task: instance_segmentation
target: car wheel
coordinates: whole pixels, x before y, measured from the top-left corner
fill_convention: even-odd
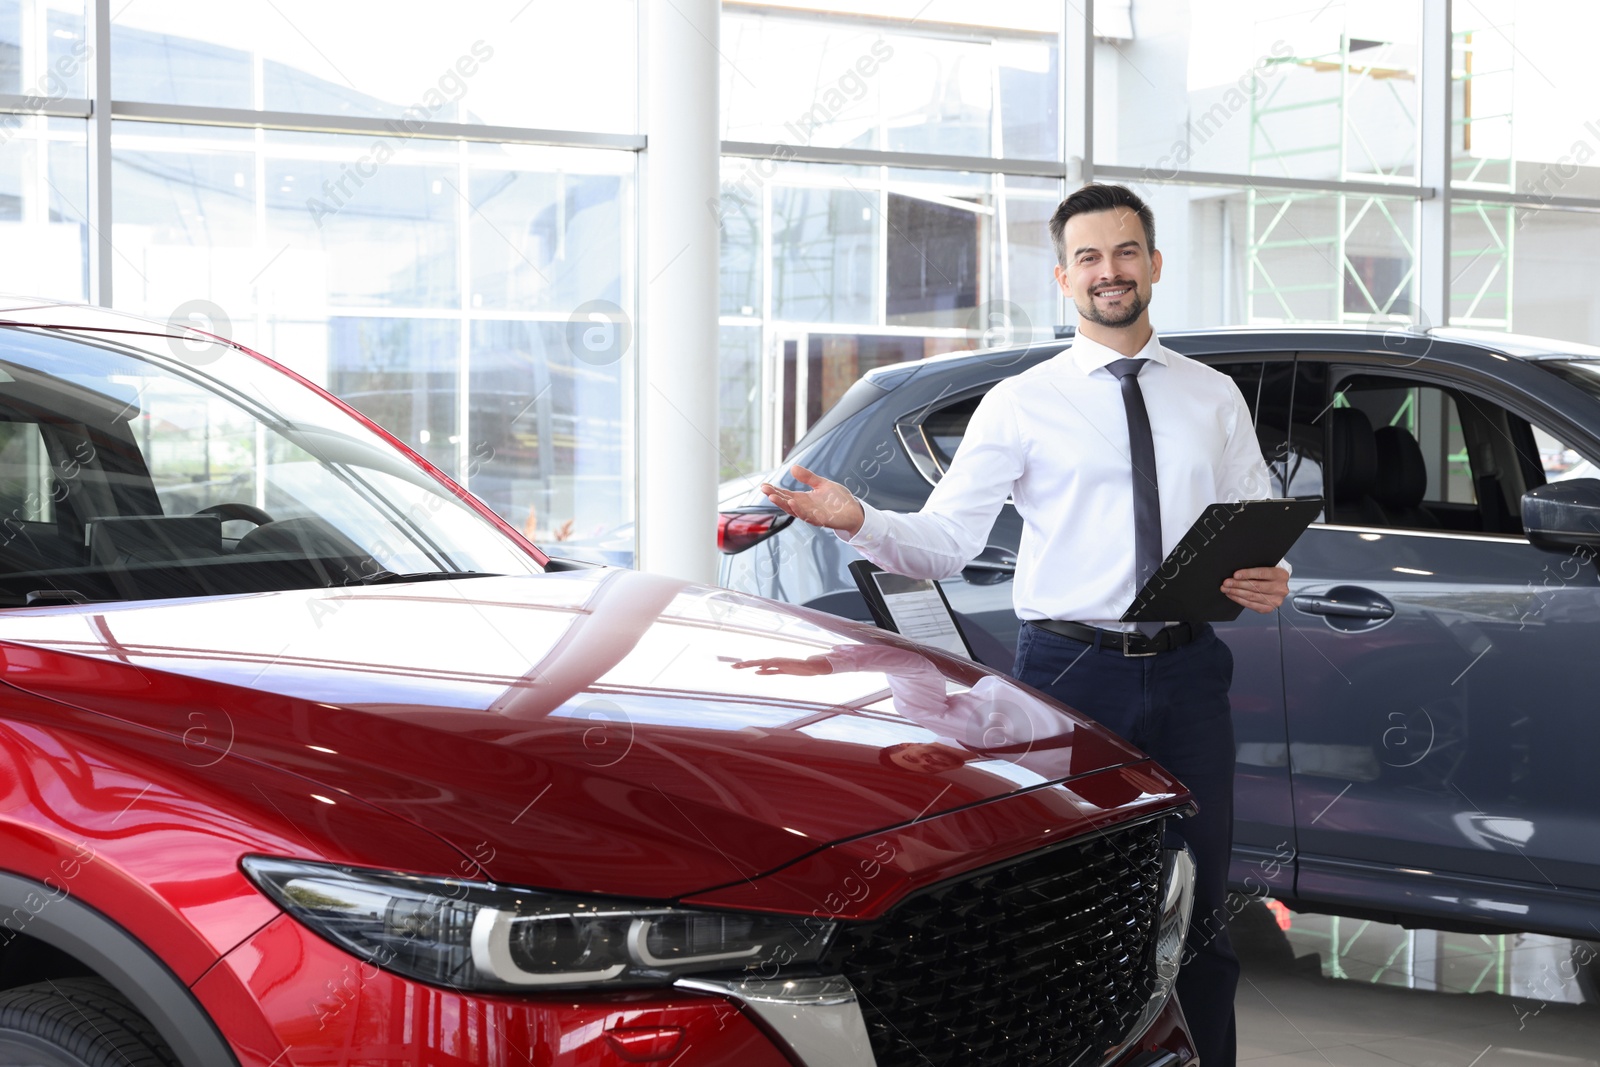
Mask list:
[[[179,1067],[177,1058],[144,1017],[108,983],[98,978],[69,978],[41,982],[0,992],[0,1065],[14,1067]]]

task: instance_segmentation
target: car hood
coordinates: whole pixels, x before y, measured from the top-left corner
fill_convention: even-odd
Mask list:
[[[758,877],[834,843],[1145,759],[1134,748],[990,671],[908,644],[896,636],[807,610],[629,570],[597,570],[196,599],[12,610],[0,615],[0,680],[36,694],[167,732],[188,753],[262,763],[300,777],[326,803],[344,796],[394,813],[450,842],[497,882],[670,899]],[[823,656],[832,673],[794,673],[818,669],[798,661]],[[765,674],[735,663],[776,658]],[[397,855],[390,866],[418,869]]]

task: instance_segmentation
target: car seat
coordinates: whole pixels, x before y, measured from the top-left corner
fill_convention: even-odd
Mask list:
[[[1371,494],[1377,471],[1376,445],[1370,420],[1364,412],[1353,408],[1332,408],[1327,413],[1330,431],[1330,448],[1328,481],[1330,490],[1329,513],[1331,523],[1389,526],[1388,516]]]
[[[1395,526],[1439,528],[1439,521],[1421,506],[1427,487],[1427,469],[1422,451],[1410,432],[1399,426],[1385,426],[1375,431],[1376,473],[1371,489],[1371,494]]]

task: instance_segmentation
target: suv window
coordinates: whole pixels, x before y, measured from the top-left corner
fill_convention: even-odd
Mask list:
[[[1532,428],[1546,482],[1558,481],[1578,477],[1595,477],[1597,473],[1595,466],[1587,461],[1575,450],[1538,426]]]
[[[1589,468],[1582,457],[1558,438],[1497,403],[1460,388],[1395,376],[1353,373],[1339,380],[1328,415],[1329,448],[1345,465],[1335,478],[1334,521],[1386,527],[1521,534],[1520,501],[1523,493],[1554,478],[1580,476]]]
[[[967,398],[931,412],[922,422],[922,428],[931,449],[941,468],[947,470],[963,438],[971,418],[987,391],[981,394]]]
[[[1274,480],[1274,494],[1280,497],[1313,497],[1323,495],[1321,430],[1317,424],[1326,369],[1316,364],[1298,364],[1289,358],[1281,359],[1214,363],[1210,366],[1232,377],[1252,411],[1257,439]]]
[[[1416,445],[1427,475],[1422,500],[1435,503],[1476,505],[1476,494],[1459,412],[1452,393],[1438,386],[1412,383],[1397,378],[1355,378],[1342,383],[1334,398],[1333,408],[1351,408],[1363,412],[1375,433],[1385,432],[1384,439],[1403,434]],[[1387,444],[1379,456],[1379,466],[1393,457]],[[1410,451],[1410,444],[1401,446]]]

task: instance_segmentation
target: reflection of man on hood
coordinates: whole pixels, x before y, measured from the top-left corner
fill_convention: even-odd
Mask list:
[[[975,759],[1002,759],[1012,763],[1036,748],[1058,748],[1070,745],[1073,723],[1069,718],[1042,702],[1018,692],[1008,680],[987,674],[966,691],[949,693],[945,677],[928,657],[909,649],[877,644],[846,644],[809,658],[770,658],[733,663],[734,668],[756,668],[757,674],[804,676],[853,672],[879,672],[885,674],[896,713],[939,736],[935,742],[906,742],[884,748],[881,758],[886,764],[926,773],[949,771]]]

